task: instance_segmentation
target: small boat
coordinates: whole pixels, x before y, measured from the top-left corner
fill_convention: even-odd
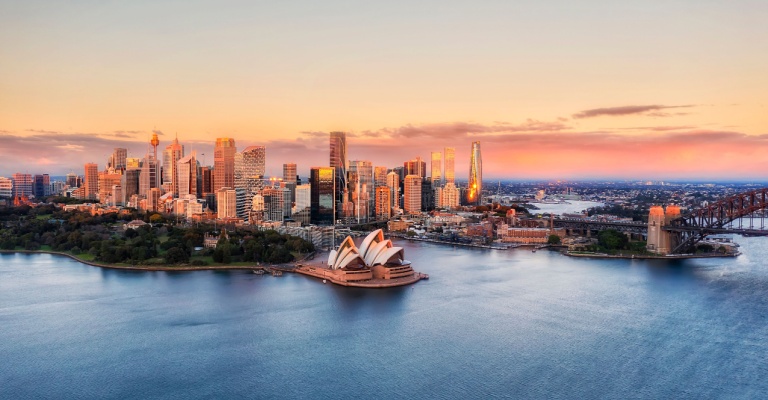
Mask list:
[[[322,281],[325,285],[327,281],[326,280],[326,279],[323,279]]]

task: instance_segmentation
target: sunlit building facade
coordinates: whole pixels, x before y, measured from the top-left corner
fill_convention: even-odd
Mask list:
[[[417,175],[406,175],[404,182],[404,193],[403,208],[406,214],[418,214],[421,210],[422,198],[421,194],[422,184],[422,178]]]
[[[226,187],[231,188],[235,188],[235,157],[236,151],[235,140],[231,138],[217,138],[214,150],[214,168],[213,175],[212,192],[218,193],[219,189]]]
[[[85,178],[84,183],[84,198],[87,199],[94,200],[98,199],[99,189],[99,180],[98,165],[94,163],[86,163],[84,167],[84,174]]]
[[[173,197],[179,197],[179,177],[177,169],[178,167],[178,161],[184,157],[184,146],[179,143],[178,138],[175,138],[173,142],[166,147],[163,153],[162,183],[171,189],[168,190],[173,193]],[[165,184],[170,183],[170,186]]]
[[[321,225],[330,225],[334,223],[336,212],[336,201],[335,196],[337,192],[335,185],[337,181],[335,178],[335,167],[312,167],[310,173],[310,187],[311,191],[310,204],[310,217],[311,223]]]
[[[451,147],[445,147],[444,150],[444,179],[446,183],[451,183],[455,184],[455,148]]]
[[[480,141],[472,142],[470,160],[470,165],[467,192],[467,204],[472,205],[480,205],[482,196],[482,161],[480,145]]]
[[[442,152],[431,152],[431,179],[434,187],[441,186],[442,184]]]
[[[377,220],[387,220],[391,218],[392,212],[391,197],[390,188],[386,186],[380,186],[375,189],[375,216]]]
[[[330,153],[329,164],[331,168],[334,168],[335,190],[335,208],[336,212],[340,213],[340,218],[343,207],[343,203],[347,201],[345,193],[347,186],[347,153],[346,132],[330,132],[330,142],[329,140]]]

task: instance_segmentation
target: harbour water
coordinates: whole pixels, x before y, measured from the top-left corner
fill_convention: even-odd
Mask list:
[[[246,272],[130,272],[98,269],[52,255],[0,254],[0,398],[118,398],[122,399],[257,398],[410,398],[473,399],[504,398],[764,398],[768,392],[768,238],[737,238],[744,254],[736,259],[650,260],[597,260],[568,258],[549,251],[467,249],[435,244],[400,242],[417,270],[429,274],[431,279],[403,288],[379,290],[344,288],[299,275],[261,276]]]

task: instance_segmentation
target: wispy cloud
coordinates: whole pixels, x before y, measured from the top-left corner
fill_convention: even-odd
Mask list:
[[[471,141],[481,140],[485,175],[490,178],[519,178],[640,177],[652,178],[689,177],[748,177],[734,175],[745,159],[753,160],[753,176],[763,176],[758,172],[768,169],[768,135],[751,135],[732,130],[703,129],[687,125],[645,126],[584,131],[571,128],[563,121],[546,122],[528,119],[518,123],[501,123],[453,122],[404,125],[357,132],[348,138],[348,158],[370,160],[376,165],[393,167],[417,156],[427,159],[430,152],[449,147],[455,147],[457,177],[466,176]],[[123,140],[113,135],[40,131],[18,134],[0,132],[1,176],[17,172],[62,174],[71,171],[81,173],[84,162],[97,162],[102,168],[114,147],[126,147],[131,157],[142,157],[147,150],[146,140]],[[294,162],[298,164],[300,175],[307,176],[310,167],[328,165],[328,132],[312,131],[298,133],[296,138],[261,141],[254,137],[237,137],[236,142],[239,150],[251,145],[265,145],[267,149],[267,174],[281,175],[283,163]],[[213,161],[213,140],[186,140],[180,138],[188,153],[193,150],[210,165]]]
[[[660,105],[631,105],[629,106],[609,107],[584,110],[572,115],[573,119],[593,118],[603,116],[622,116],[643,114],[647,116],[660,117],[664,117],[676,115],[683,115],[687,113],[671,113],[663,112],[662,110],[682,108],[690,108],[695,106],[693,105],[676,105],[672,106]]]
[[[63,150],[78,151],[82,151],[85,147],[82,145],[77,145],[69,144],[69,143],[65,145],[58,145],[54,147],[56,147]]]

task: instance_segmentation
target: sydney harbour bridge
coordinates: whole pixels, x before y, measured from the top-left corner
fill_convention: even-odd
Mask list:
[[[696,208],[686,213],[661,221],[657,226],[652,214],[648,223],[640,222],[596,221],[573,218],[557,218],[553,220],[555,227],[584,231],[588,234],[595,231],[614,229],[625,233],[634,234],[648,235],[650,231],[658,227],[669,243],[667,254],[681,254],[689,252],[694,245],[709,235],[729,233],[756,236],[768,236],[768,223],[766,215],[768,206],[768,187],[736,194]]]

